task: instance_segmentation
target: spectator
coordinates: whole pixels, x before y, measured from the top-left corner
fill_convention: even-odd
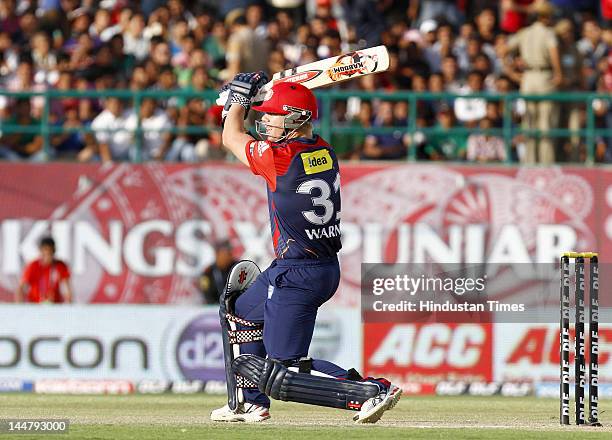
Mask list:
[[[178,88],[177,79],[174,69],[169,65],[161,67],[159,71],[158,80],[155,86],[156,89],[161,91],[172,92]],[[172,121],[176,121],[178,114],[178,110],[179,98],[170,95],[159,100],[161,107],[165,109]]]
[[[57,78],[58,73],[55,69],[57,64],[57,60],[55,54],[51,52],[51,43],[50,38],[46,32],[37,32],[34,36],[31,43],[32,47],[32,56],[34,71],[34,82],[42,85],[53,84],[57,81],[58,77]]]
[[[361,158],[368,159],[398,159],[406,156],[406,148],[402,136],[402,130],[398,129],[390,133],[372,135],[368,135],[365,140]],[[380,104],[377,110],[374,123],[374,127],[385,128],[390,128],[394,126],[393,103],[386,101]]]
[[[432,46],[425,49],[425,56],[432,71],[439,72],[441,68],[442,59],[446,56],[454,54],[454,38],[452,28],[448,25],[443,25],[438,28],[435,42]]]
[[[169,43],[159,37],[152,39],[151,46],[150,61],[158,68],[171,65],[171,51]]]
[[[33,36],[38,29],[38,19],[34,13],[34,9],[28,9],[21,13],[19,18],[20,32],[20,37],[23,42],[27,42],[31,41]]]
[[[130,84],[129,88],[135,91],[139,90],[143,90],[149,87],[151,82],[148,75],[144,65],[141,64],[134,67],[130,80]]]
[[[34,81],[34,73],[32,61],[28,57],[23,57],[18,66],[14,74],[5,79],[6,81],[6,89],[12,92],[37,91],[44,91],[46,87],[42,84],[36,84]],[[41,116],[44,103],[44,98],[40,97],[33,97],[30,99],[32,115],[38,118]],[[2,104],[9,105],[9,101],[6,101]],[[4,112],[10,109],[7,108],[1,110]]]
[[[124,8],[119,11],[118,21],[115,25],[108,27],[100,32],[99,36],[102,42],[110,41],[109,40],[116,35],[124,35],[129,29],[132,16],[133,12],[130,8]],[[123,38],[125,39],[125,35]]]
[[[89,144],[79,153],[78,158],[81,161],[88,161],[96,158],[105,162],[109,161],[124,160],[130,159],[131,155],[132,139],[132,134],[126,130],[126,117],[123,104],[119,98],[115,97],[108,97],[105,101],[105,110],[100,113],[92,122],[91,127],[94,131],[95,135],[93,142]]]
[[[531,5],[536,0],[501,0],[501,22],[500,26],[501,30],[509,34],[513,34],[517,32],[526,25],[528,15],[532,10]]]
[[[554,92],[562,83],[562,74],[558,47],[554,32],[551,28],[553,9],[549,3],[544,2],[535,4],[534,9],[538,17],[536,22],[510,38],[507,45],[510,51],[518,50],[520,56],[526,65],[521,82],[521,92],[525,94],[541,94]],[[524,161],[531,164],[538,161],[547,165],[555,161],[555,154],[552,140],[545,133],[552,128],[558,126],[557,112],[554,104],[550,101],[528,101],[527,106],[527,112],[524,119],[524,129],[539,129],[543,134],[539,141],[536,136],[529,136],[526,153],[524,157]]]
[[[142,148],[141,155],[141,160],[160,160],[165,159],[172,143],[173,137],[171,132],[172,126],[171,122],[167,114],[161,109],[156,107],[155,99],[150,98],[146,98],[142,100],[140,108],[141,128],[141,144]],[[137,116],[134,111],[130,111],[125,120],[125,128],[134,134],[134,138],[138,136],[137,129]]]
[[[189,32],[181,38],[178,52],[172,57],[172,65],[179,69],[183,69],[188,68],[190,64],[190,60],[196,48],[196,43],[194,34]]]
[[[108,10],[103,8],[98,8],[95,13],[93,22],[89,29],[89,32],[92,37],[97,39],[103,42],[108,40],[104,40],[101,36],[105,29],[107,29],[111,24],[111,15]]]
[[[454,26],[459,26],[464,17],[458,8],[456,0],[410,0],[408,12],[410,18],[414,20],[418,18],[417,22],[422,23],[427,20],[443,18]]]
[[[0,30],[9,34],[11,39],[18,40],[20,37],[20,28],[19,19],[16,14],[16,5],[14,0],[5,0],[0,2]]]
[[[259,38],[266,38],[267,29],[266,24],[264,20],[264,10],[261,4],[253,4],[246,7],[245,17],[248,25],[255,33]]]
[[[414,75],[420,75],[424,77],[428,76],[430,72],[430,69],[421,49],[416,42],[410,41],[400,47],[399,56],[399,61],[398,72],[400,77],[398,80],[399,85],[403,88],[411,88],[411,82]]]
[[[133,56],[137,61],[141,61],[148,55],[150,48],[150,42],[144,35],[145,22],[144,17],[140,14],[135,14],[131,16],[127,30],[123,35],[124,41],[124,54]]]
[[[461,80],[460,75],[456,58],[452,55],[448,55],[443,58],[441,66],[441,71],[443,78],[443,82],[445,86],[446,91],[452,93],[458,93],[462,90],[463,86]]]
[[[584,90],[586,81],[583,75],[583,60],[582,55],[576,46],[572,21],[565,19],[559,22],[555,27],[555,31],[559,39],[559,56],[561,64],[563,79],[559,89],[564,92],[579,91]],[[560,110],[560,126],[575,131],[580,130],[581,126],[581,113],[583,105],[573,102],[559,102]],[[571,135],[568,142],[562,145],[564,159],[575,162],[579,160],[580,135]]]
[[[352,160],[357,160],[361,157],[366,137],[366,132],[372,127],[373,121],[373,112],[372,103],[368,101],[361,101],[358,108],[358,112],[354,120],[356,126],[361,128],[365,131],[358,133],[353,133],[352,150],[347,156]],[[348,101],[346,106],[349,106]]]
[[[34,161],[39,161],[44,160],[44,155],[42,150],[43,144],[43,139],[40,133],[21,133],[2,134],[0,138],[0,159],[17,160],[27,158]],[[13,114],[3,122],[7,125],[18,126],[37,129],[41,125],[40,120],[33,118],[31,110],[30,100],[26,99],[18,99],[13,108]]]
[[[423,45],[426,49],[427,48],[431,47],[436,43],[438,24],[435,20],[431,19],[423,21],[419,27],[419,31],[421,35],[422,39]]]
[[[430,125],[434,118],[435,114],[434,108],[435,104],[429,100],[417,100],[417,119],[422,126]],[[419,93],[423,93],[427,92],[427,87],[428,81],[426,77],[419,75],[414,75],[412,79],[412,91]],[[402,125],[406,125],[405,123]]]
[[[438,132],[427,136],[426,144],[424,151],[427,158],[433,160],[451,160],[455,161],[465,159],[466,153],[467,135],[460,133],[450,131],[455,128],[455,118],[452,110],[449,106],[443,105],[437,113],[437,127]]]
[[[584,59],[585,73],[589,89],[593,89],[597,80],[597,66],[600,60],[604,58],[608,55],[609,48],[607,44],[603,41],[601,28],[595,20],[590,19],[584,21],[582,28],[582,38],[577,42],[577,47]]]
[[[486,109],[487,101],[483,98],[466,98],[462,97],[456,99],[454,103],[454,111],[456,116],[459,121],[472,127],[475,126],[478,121],[486,116]],[[478,71],[473,71],[469,73],[466,86],[461,89],[462,94],[483,93],[483,75]]]
[[[386,27],[385,18],[386,13],[392,6],[392,1],[386,0],[381,1],[363,0],[355,0],[351,8],[351,22],[355,27],[358,34],[371,45],[377,45],[381,43],[381,36]]]
[[[595,119],[595,127],[599,129],[612,129],[612,101],[603,97],[608,96],[612,93],[612,78],[602,76],[598,81],[596,90],[602,98],[595,99],[592,103]],[[596,139],[596,160],[601,162],[612,163],[612,136],[598,136]],[[612,58],[612,54],[609,58]]]
[[[478,35],[486,44],[493,45],[495,41],[496,33],[495,34],[496,22],[496,12],[488,7],[481,10],[475,18],[474,22],[475,22]]]
[[[493,67],[491,63],[491,58],[483,53],[479,53],[476,57],[473,64],[473,69],[481,73],[481,76],[484,78],[483,83],[483,89],[487,91],[487,92],[491,92],[495,90],[495,82],[497,77],[493,72]]]
[[[202,272],[199,281],[199,285],[203,298],[204,304],[219,304],[220,297],[225,287],[229,273],[232,267],[236,262],[233,256],[230,241],[221,241],[215,245],[215,261]]]
[[[228,31],[222,23],[217,22],[213,26],[211,32],[203,42],[202,47],[211,58],[214,66],[220,68],[225,65],[225,55],[227,44]]]
[[[220,159],[225,157],[225,152],[219,149],[212,149],[203,132],[208,117],[206,105],[201,99],[194,99],[187,100],[186,106],[180,108],[177,125],[179,133],[172,145],[171,150],[167,156],[167,160],[193,162],[200,158],[215,159]],[[189,126],[202,127],[202,133],[189,133],[184,129]]]
[[[135,63],[135,57],[131,55],[125,55],[124,39],[122,35],[116,35],[111,37],[107,45],[110,49],[115,71],[119,74],[121,79],[128,79],[133,70]]]
[[[492,122],[488,118],[484,118],[480,122],[479,128],[483,131],[479,133],[474,133],[469,136],[467,142],[467,160],[469,161],[482,163],[506,160],[506,152],[503,139],[497,136],[493,136],[485,131],[493,128]]]
[[[9,33],[0,30],[0,77],[6,77],[17,69],[17,66],[19,62],[19,54],[12,42]]]
[[[26,301],[32,303],[68,303],[72,302],[72,290],[70,284],[70,272],[67,265],[62,261],[55,258],[55,243],[52,237],[44,237],[39,243],[40,257],[27,265],[22,276],[19,286],[16,292],[15,300],[19,303]]]
[[[160,6],[151,13],[148,18],[148,22],[143,32],[144,37],[150,40],[157,38],[165,39],[169,33],[170,17],[170,12],[167,7],[162,5]]]
[[[503,122],[501,110],[501,103],[498,101],[488,101],[486,107],[486,118],[491,122],[492,126],[496,128],[500,128],[503,126]]]
[[[169,40],[172,56],[174,56],[181,51],[181,46],[183,38],[188,35],[190,31],[188,25],[186,21],[181,19],[173,23],[170,29],[170,36]]]
[[[54,148],[54,153],[55,157],[63,158],[76,156],[85,146],[91,138],[91,134],[76,130],[86,126],[79,118],[79,104],[78,100],[72,99],[63,102],[63,114],[66,116],[62,122],[61,120],[55,125],[63,127],[66,131],[64,133],[57,135],[52,138],[52,144]]]

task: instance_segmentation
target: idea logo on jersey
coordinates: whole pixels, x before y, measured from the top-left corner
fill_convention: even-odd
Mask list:
[[[329,170],[333,168],[333,162],[328,151],[326,150],[321,150],[310,153],[302,153],[301,156],[303,162],[304,168],[306,174],[313,174]]]

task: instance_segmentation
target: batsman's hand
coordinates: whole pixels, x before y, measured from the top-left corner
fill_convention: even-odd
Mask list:
[[[259,91],[268,81],[268,76],[262,71],[257,72],[245,73],[240,73],[236,75],[229,85],[229,95],[224,107],[224,110],[228,111],[230,106],[234,104],[241,105],[245,110],[245,119],[251,106],[252,99],[257,95]]]

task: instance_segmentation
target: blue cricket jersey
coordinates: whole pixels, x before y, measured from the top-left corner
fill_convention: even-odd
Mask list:
[[[274,250],[277,258],[306,259],[334,257],[341,248],[340,225],[341,208],[339,167],[337,158],[331,147],[317,135],[313,139],[297,138],[278,143],[267,141],[250,141],[246,147],[246,153],[252,173],[264,177],[267,183],[269,212]]]

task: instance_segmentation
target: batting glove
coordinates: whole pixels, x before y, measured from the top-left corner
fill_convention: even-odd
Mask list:
[[[262,71],[257,72],[247,73],[241,73],[236,75],[229,85],[229,96],[225,105],[225,110],[229,110],[229,107],[234,104],[240,104],[245,110],[247,115],[250,108],[252,98],[256,96],[258,92],[268,81],[268,76]]]

